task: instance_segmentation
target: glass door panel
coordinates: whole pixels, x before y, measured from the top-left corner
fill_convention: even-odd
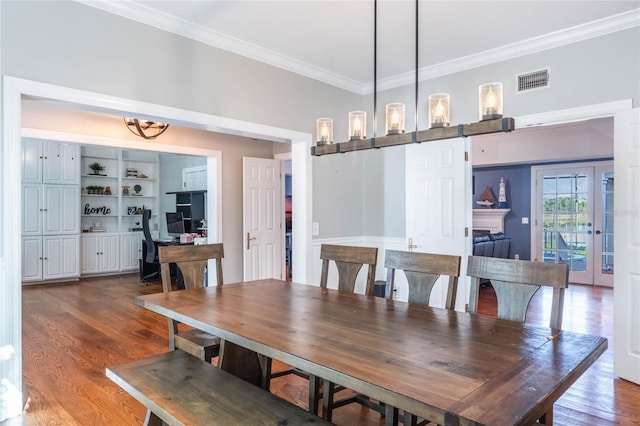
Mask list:
[[[570,266],[570,282],[592,283],[593,265],[591,249],[593,226],[591,201],[593,189],[589,182],[593,180],[593,172],[587,169],[572,169],[542,170],[538,172],[537,181],[540,189],[541,206],[542,230],[539,236],[542,261],[550,263],[564,263]]]
[[[594,281],[595,285],[613,286],[614,260],[614,249],[613,222],[614,200],[613,196],[614,186],[614,174],[611,166],[596,167],[595,175],[598,180],[596,183],[596,194],[595,198],[599,201],[599,208],[597,212],[594,224],[594,243],[597,255],[595,260]]]

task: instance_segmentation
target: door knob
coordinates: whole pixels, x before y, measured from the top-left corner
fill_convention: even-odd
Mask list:
[[[247,233],[247,250],[251,249],[250,248],[250,241],[252,240],[256,240],[256,237],[250,237],[250,233]]]
[[[417,245],[413,244],[413,238],[409,238],[408,241],[408,251],[411,252],[413,251],[413,249],[418,247]]]

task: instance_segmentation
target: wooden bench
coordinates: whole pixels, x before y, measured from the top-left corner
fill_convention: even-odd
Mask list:
[[[182,351],[177,350],[105,369],[106,375],[136,399],[148,408],[155,416],[147,414],[146,423],[159,423],[158,418],[170,425],[328,425],[332,424],[266,391]]]

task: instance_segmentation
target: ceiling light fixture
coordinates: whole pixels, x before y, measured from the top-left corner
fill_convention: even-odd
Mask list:
[[[377,0],[374,0],[374,50],[373,137],[366,139],[366,112],[354,111],[349,113],[349,141],[340,143],[333,143],[333,121],[329,118],[318,119],[316,124],[317,138],[316,146],[311,148],[311,155],[316,156],[415,143],[501,132],[509,132],[515,129],[514,119],[509,117],[503,118],[502,114],[503,108],[502,83],[490,83],[479,86],[479,122],[450,126],[450,96],[445,93],[430,94],[428,108],[429,130],[418,130],[418,48],[419,0],[415,0],[415,120],[416,126],[415,131],[404,133],[405,106],[400,103],[391,103],[386,105],[386,136],[376,137],[377,79]]]
[[[150,140],[154,139],[158,136],[165,132],[169,126],[169,124],[144,120],[140,120],[135,118],[124,117],[124,121],[130,131],[134,134],[145,139]]]

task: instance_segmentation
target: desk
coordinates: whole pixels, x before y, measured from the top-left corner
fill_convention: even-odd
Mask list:
[[[134,299],[137,305],[221,337],[234,343],[365,394],[443,425],[471,424],[478,425],[530,424],[551,408],[553,404],[607,348],[606,338],[564,332],[550,340],[551,330],[489,317],[420,306],[368,296],[350,294],[276,280],[262,280],[201,289],[139,296]]]

